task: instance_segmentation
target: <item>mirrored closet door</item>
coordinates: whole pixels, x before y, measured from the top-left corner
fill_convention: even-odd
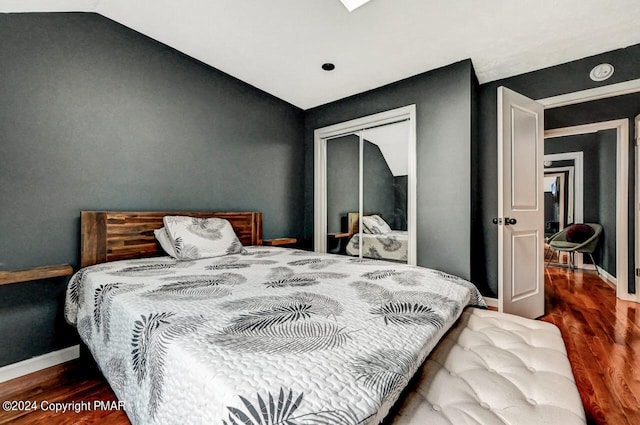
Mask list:
[[[347,245],[351,240],[353,233],[348,231],[347,216],[348,212],[359,210],[359,199],[360,175],[359,170],[360,158],[360,134],[347,134],[326,141],[327,169],[327,183],[326,187],[327,201],[327,252],[338,254],[346,254]]]
[[[316,251],[327,252],[361,258],[371,258],[415,264],[415,226],[410,225],[415,216],[415,181],[415,117],[410,114],[415,108],[407,107],[385,113],[387,117],[381,118],[381,114],[356,120],[360,123],[347,122],[316,131],[315,198],[315,213],[314,234]]]
[[[409,120],[397,122],[367,129],[362,132],[362,208],[359,212],[361,223],[358,236],[362,257],[408,262],[407,204],[408,164],[408,138]]]

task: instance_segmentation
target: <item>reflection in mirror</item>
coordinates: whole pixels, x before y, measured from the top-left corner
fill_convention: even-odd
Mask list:
[[[403,262],[408,260],[407,208],[409,121],[401,121],[360,131],[356,134],[347,135],[327,140],[327,251],[338,254]]]
[[[366,256],[416,264],[417,259],[416,248],[416,131],[415,104],[398,108],[316,129],[314,133],[314,249],[318,252],[329,252],[360,257]],[[406,248],[395,250],[398,240],[386,240],[380,249],[372,250],[364,248],[366,252],[363,256],[363,221],[368,222],[373,214],[386,232],[406,232]],[[386,253],[395,251],[396,259]],[[351,240],[354,247],[348,247]]]
[[[326,146],[327,158],[327,233],[327,252],[338,254],[345,254],[346,246],[351,236],[347,230],[347,214],[352,211],[358,211],[359,205],[359,135],[353,134],[327,140]]]
[[[408,243],[407,222],[407,192],[409,121],[395,123],[363,130],[363,214],[357,237],[357,241],[361,248],[363,257],[403,262],[407,262]]]

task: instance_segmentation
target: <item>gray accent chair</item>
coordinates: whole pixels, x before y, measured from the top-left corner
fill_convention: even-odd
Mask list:
[[[596,268],[597,273],[599,274],[597,267],[592,255],[596,248],[601,234],[602,234],[602,225],[595,223],[583,223],[589,226],[594,230],[594,234],[585,241],[580,243],[566,241],[566,233],[570,226],[566,227],[557,233],[551,236],[547,239],[548,247],[545,257],[549,256],[547,267],[551,262],[551,260],[555,251],[560,252],[568,252],[570,257],[569,266],[570,270],[575,268],[575,259],[574,257],[576,252],[583,253],[587,253],[590,257],[592,262]]]

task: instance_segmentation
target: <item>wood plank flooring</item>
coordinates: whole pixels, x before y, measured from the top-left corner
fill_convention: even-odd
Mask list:
[[[570,272],[564,268],[550,267],[545,269],[546,313],[542,320],[553,323],[560,328],[588,419],[590,424],[606,425],[629,425],[640,424],[640,305],[617,299],[613,288],[599,279],[595,273]]]
[[[555,324],[561,329],[576,380],[590,425],[640,425],[640,305],[615,299],[614,290],[592,273],[571,272],[562,268],[550,267],[545,270],[546,292],[546,315],[541,319]],[[115,396],[104,379],[96,369],[78,361],[74,361],[0,384],[0,401],[13,400],[29,400],[55,402],[89,402],[92,408],[94,400],[107,401],[116,401]],[[85,409],[78,405],[80,412],[54,413],[40,409],[33,411],[0,411],[0,424],[90,424],[125,425],[130,423],[122,410]]]
[[[123,410],[94,408],[93,401],[117,402],[115,395],[101,374],[95,366],[79,360],[75,360],[0,384],[0,402],[13,401],[28,401],[36,403],[37,410],[24,410],[20,409],[10,410],[0,409],[0,425],[9,423],[18,425],[27,424],[77,425],[82,424],[126,425],[131,424]],[[40,405],[45,401],[54,407],[56,403],[77,403],[68,407],[78,410],[64,413],[57,413],[47,410],[52,407]],[[78,404],[86,401],[85,405]]]

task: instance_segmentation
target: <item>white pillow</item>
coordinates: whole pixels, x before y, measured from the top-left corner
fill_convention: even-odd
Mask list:
[[[164,216],[163,220],[167,233],[179,260],[192,260],[245,252],[244,248],[234,231],[229,221],[221,218],[201,218],[182,216]]]
[[[377,234],[382,234],[386,233],[391,232],[390,226],[380,216],[376,215],[372,215],[368,216],[362,216],[363,231],[364,233]]]
[[[154,230],[154,234],[160,245],[165,252],[173,258],[177,258],[176,252],[164,226],[162,228]]]

